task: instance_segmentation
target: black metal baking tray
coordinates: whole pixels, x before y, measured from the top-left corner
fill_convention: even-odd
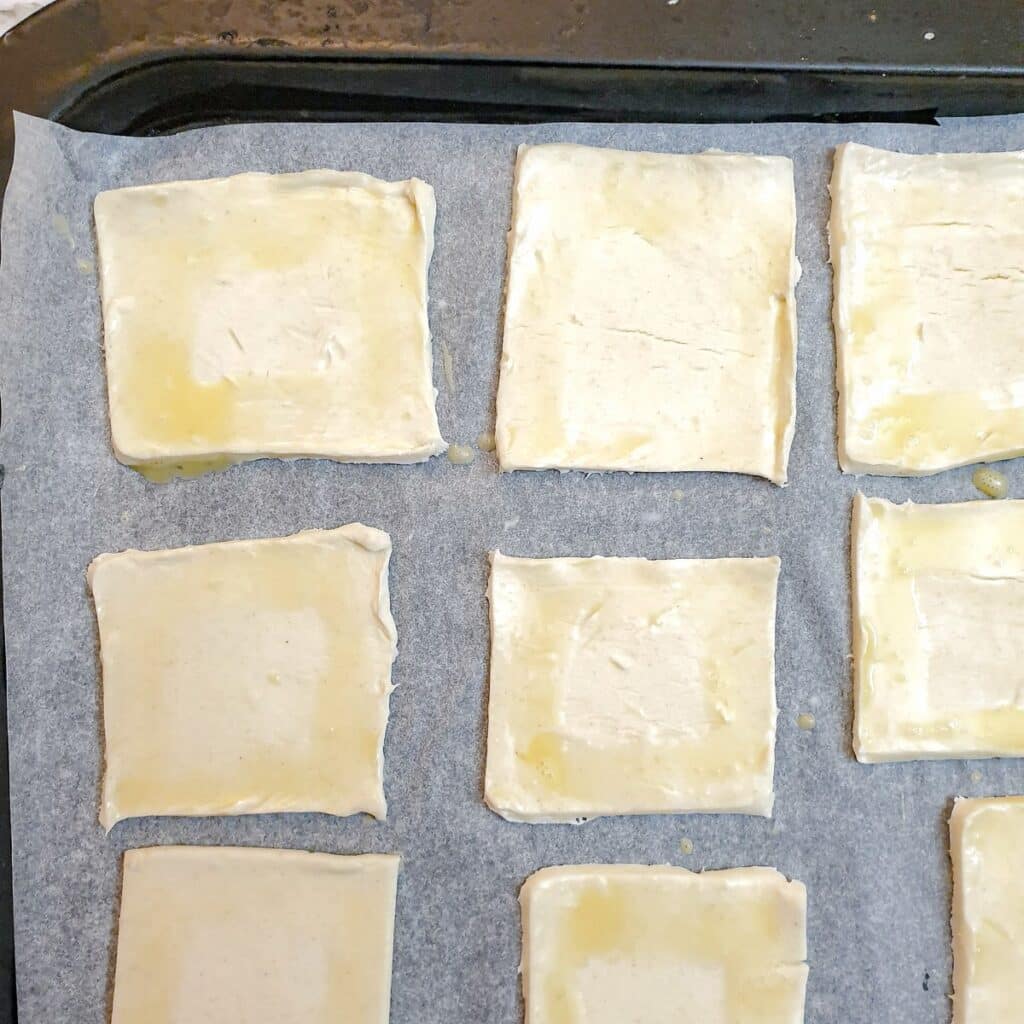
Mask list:
[[[316,0],[191,0],[59,0],[0,38],[0,193],[6,184],[13,148],[12,109],[37,114],[83,130],[145,135],[222,122],[248,120],[643,121],[890,120],[930,121],[939,116],[1024,112],[1024,9],[1017,0],[975,0],[970,4],[936,0],[646,0]],[[0,700],[0,1022],[15,1020],[5,700]]]
[[[147,134],[230,120],[274,119],[607,120],[738,121],[805,119],[930,119],[937,115],[1003,113],[1024,110],[1024,10],[1016,0],[731,0],[521,0],[495,4],[492,0],[198,0],[173,4],[155,0],[60,0],[12,31],[0,43],[0,188],[6,180],[12,144],[9,109],[19,109],[87,130]]]

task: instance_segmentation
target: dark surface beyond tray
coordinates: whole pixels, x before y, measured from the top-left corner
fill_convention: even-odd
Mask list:
[[[1017,0],[979,0],[971,4],[934,0],[883,0],[838,4],[831,0],[677,0],[530,0],[504,4],[486,0],[345,0],[307,3],[252,0],[195,0],[187,4],[148,0],[60,0],[0,38],[0,192],[5,186],[13,148],[12,109],[49,117],[81,130],[149,135],[224,121],[257,120],[623,121],[928,120],[944,115],[1024,112],[1024,9]],[[4,689],[0,717],[0,1022],[15,1020]]]

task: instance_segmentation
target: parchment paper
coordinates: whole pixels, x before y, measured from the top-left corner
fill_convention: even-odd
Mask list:
[[[913,151],[1024,148],[1024,118],[964,120],[939,126],[639,126],[266,125],[221,127],[150,140],[89,136],[21,116],[3,218],[0,317],[2,380],[3,541],[18,983],[22,1024],[106,1020],[123,849],[152,843],[245,844],[343,852],[396,851],[402,855],[393,979],[393,1024],[515,1024],[520,1020],[518,887],[539,866],[584,862],[671,862],[695,869],[770,864],[808,885],[810,972],[806,1019],[811,1024],[941,1024],[949,1015],[949,876],[946,821],[952,796],[1022,792],[1022,763],[949,761],[868,767],[852,758],[848,556],[849,508],[856,489],[898,500],[951,501],[977,498],[968,468],[918,480],[843,477],[836,466],[834,371],[826,233],[831,146],[848,139]],[[114,461],[109,441],[90,206],[103,188],[256,170],[355,169],[392,179],[417,175],[434,184],[439,212],[430,301],[440,422],[447,440],[468,443],[493,426],[501,295],[515,148],[519,142],[559,141],[682,152],[717,148],[789,155],[795,159],[798,204],[799,408],[788,488],[730,475],[498,474],[493,456],[480,454],[471,465],[365,466],[265,461],[192,481],[156,487]],[[95,629],[84,569],[95,553],[285,534],[356,520],[390,531],[395,545],[391,585],[400,646],[385,754],[389,821],[309,815],[129,820],[105,836],[96,819],[101,754]],[[497,547],[518,555],[619,554],[667,557],[781,554],[783,564],[777,634],[778,729],[775,816],[621,817],[571,827],[508,824],[485,808],[481,794],[487,670],[486,551]],[[1015,496],[1024,496],[1024,464],[1005,464]],[[795,725],[798,712],[813,712],[818,726],[808,733]]]

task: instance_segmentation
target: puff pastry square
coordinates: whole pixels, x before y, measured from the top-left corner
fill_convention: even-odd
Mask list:
[[[100,820],[107,829],[122,818],[147,815],[202,815],[318,810],[339,816],[364,811],[382,819],[387,812],[382,783],[382,751],[397,638],[390,610],[387,575],[391,548],[389,535],[357,523],[333,530],[304,532],[287,538],[223,543],[169,550],[100,555],[88,571],[99,624],[106,759]]]
[[[1024,453],[1024,352],[1020,331],[1024,307],[1024,153],[905,155],[848,143],[838,147],[832,180],[831,255],[835,278],[834,322],[836,335],[839,397],[839,457],[845,472],[921,476],[973,462],[1005,459]]]
[[[262,457],[321,457],[354,462],[413,462],[428,458],[443,448],[436,417],[427,308],[427,269],[432,251],[435,206],[432,188],[419,180],[386,183],[362,174],[322,170],[283,175],[245,174],[223,179],[175,182],[103,192],[95,200],[112,441],[118,459],[158,481]]]
[[[944,505],[895,504],[858,494],[853,517],[854,662],[856,707],[854,747],[858,759],[865,762],[933,758],[1024,756],[1024,662],[1020,649],[1024,628],[1024,501],[982,501]]]
[[[520,894],[523,917],[523,982],[527,1024],[623,1024],[636,1021],[645,1024],[802,1024],[806,981],[806,893],[803,885],[765,867],[695,873],[668,866],[586,865],[543,869],[527,880]]]
[[[1019,1019],[1024,1002],[1024,882],[1020,869],[1021,852],[1024,848],[1024,797],[957,799],[950,821],[950,847],[954,878],[952,925],[954,962],[953,1024],[1004,1024]]]
[[[654,471],[708,470],[755,474],[783,484],[793,430],[796,333],[794,289],[799,273],[794,247],[795,207],[792,165],[787,158],[718,153],[682,155],[620,151],[559,144],[520,147],[517,164],[496,427],[497,449],[501,468]]]
[[[513,558],[494,552],[490,582],[491,666],[485,797],[489,807],[512,821],[573,821],[605,815],[729,811],[769,816],[772,810],[775,726],[774,631],[779,559],[773,558],[650,561],[638,558]]]
[[[390,855],[338,856],[287,850],[200,847],[160,847],[128,851],[125,856],[111,1024],[220,1024],[263,1021],[285,1024],[388,1024],[395,898],[399,857]]]

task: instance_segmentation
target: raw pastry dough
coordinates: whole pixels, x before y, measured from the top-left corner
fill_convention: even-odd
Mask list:
[[[692,873],[682,868],[621,865],[587,865],[544,869],[527,880],[520,897],[523,915],[523,982],[527,1024],[685,1024],[801,1024],[806,983],[806,894],[804,886],[766,867]]]
[[[310,171],[297,174],[246,174],[223,179],[169,183],[100,193],[94,205],[100,261],[112,441],[117,458],[159,480],[260,457],[322,457],[355,462],[415,462],[443,450],[435,412],[427,306],[427,269],[432,251],[435,208],[432,188],[418,180],[388,183],[357,173]]]
[[[281,1024],[388,1024],[394,915],[399,857],[390,855],[340,856],[280,850],[202,847],[161,847],[127,851],[125,859],[111,1024],[223,1024],[261,1021]]]
[[[855,499],[853,525],[854,652],[856,707],[854,746],[858,759],[867,762],[922,758],[1024,756],[1024,664],[1020,648],[1024,626],[1024,501],[980,501],[948,505],[899,505],[858,495]]]
[[[491,615],[491,672],[485,798],[492,810],[513,821],[570,821],[602,815],[726,811],[770,815],[772,807],[776,710],[774,684],[774,626],[779,559],[773,558],[650,561],[638,558],[512,558],[494,552],[489,591]]]
[[[840,460],[844,471],[918,476],[977,461],[1009,458],[1024,453],[1024,349],[1019,328],[1024,318],[1024,153],[956,154],[912,156],[848,144],[838,147],[832,182],[831,257],[836,277],[834,311],[838,361]]]
[[[711,153],[684,155],[626,152],[567,145],[520,146],[516,175],[501,372],[497,403],[496,444],[502,469],[709,470],[751,473],[783,484],[793,430],[796,333],[794,287],[800,273],[794,250],[795,206],[792,164],[787,158]]]
[[[954,962],[954,1024],[1005,1024],[1019,1020],[1024,1004],[1024,880],[1021,873],[1021,854],[1024,849],[1024,798],[957,799],[950,822],[950,845],[954,876],[953,912],[952,917]]]
[[[162,551],[100,555],[88,569],[97,612],[102,664],[106,762],[100,819],[107,829],[122,818],[146,815],[201,815],[314,810],[339,815],[364,811],[383,819],[382,752],[396,643],[387,582],[391,543],[387,534],[356,523],[328,531],[308,531],[287,538],[224,543]]]

